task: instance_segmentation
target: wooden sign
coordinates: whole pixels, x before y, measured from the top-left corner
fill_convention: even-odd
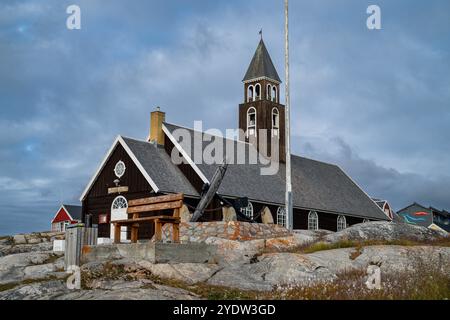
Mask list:
[[[121,187],[116,187],[108,188],[108,194],[121,193],[128,192],[128,186],[123,186]]]

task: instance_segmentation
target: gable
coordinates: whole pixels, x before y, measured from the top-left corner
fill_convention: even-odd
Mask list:
[[[114,172],[117,162],[122,161],[125,165],[125,173],[120,179],[120,186],[124,186],[128,187],[128,193],[147,191],[149,192],[153,190],[152,188],[135,163],[121,143],[117,143],[110,153],[108,158],[98,173],[94,181],[87,192],[86,197],[100,197],[108,195],[108,188],[116,187],[114,180],[118,179]]]
[[[69,216],[64,208],[65,207],[61,207],[55,216],[51,223],[56,223],[66,221],[72,221],[71,217]]]

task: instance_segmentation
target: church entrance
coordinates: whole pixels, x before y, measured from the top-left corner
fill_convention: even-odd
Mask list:
[[[128,218],[127,212],[128,204],[127,200],[123,196],[119,196],[114,199],[114,200],[111,207],[111,217],[110,221],[122,220]],[[126,241],[127,237],[127,227],[121,227],[121,233],[120,237],[121,242]],[[113,241],[114,239],[114,226],[111,222],[110,233],[110,237]]]

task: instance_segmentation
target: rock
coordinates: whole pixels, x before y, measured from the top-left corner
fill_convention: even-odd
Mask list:
[[[265,254],[259,258],[259,262],[252,265],[252,270],[254,274],[259,275],[267,282],[273,285],[293,285],[315,283],[329,281],[333,280],[336,276],[336,275],[321,264],[312,260],[306,255],[287,253],[280,253],[276,254]]]
[[[8,236],[4,237],[1,237],[0,240],[0,246],[9,246],[13,244],[13,238]]]
[[[184,203],[180,211],[180,218],[181,222],[189,222],[191,219],[192,215],[189,210],[187,206]]]
[[[223,217],[222,221],[227,222],[233,221],[237,221],[237,216],[234,208],[232,207],[223,207],[222,210]]]
[[[42,239],[38,237],[32,237],[28,238],[27,242],[30,244],[37,244],[42,242]]]
[[[363,241],[370,240],[379,240],[398,241],[402,240],[423,241],[429,241],[436,240],[440,238],[448,236],[448,234],[422,227],[409,224],[381,221],[376,221],[354,225],[339,232],[333,233],[324,237],[325,241],[334,243],[343,240]]]
[[[147,261],[140,261],[139,265],[145,268],[155,275],[161,278],[168,279],[173,279],[181,281],[189,284],[193,284],[206,281],[214,274],[221,269],[218,265],[214,264],[196,264],[192,263],[168,264],[153,264]]]
[[[25,244],[27,243],[25,235],[21,234],[18,234],[13,237],[15,245],[16,244]]]
[[[53,272],[56,271],[55,265],[53,263],[49,263],[49,264],[38,265],[34,266],[28,266],[23,269],[24,275],[24,279],[32,279],[34,280],[39,279],[43,279],[47,278],[52,275]]]
[[[221,270],[211,277],[207,282],[207,284],[218,286],[222,286],[226,287],[235,288],[242,290],[261,291],[270,291],[274,288],[272,285],[264,281],[260,274],[256,275],[253,271],[253,264],[251,265],[236,266],[236,265],[227,267]]]
[[[260,254],[264,250],[265,246],[265,239],[260,239],[248,241],[238,241],[219,238],[211,237],[206,239],[205,243],[215,245],[215,260],[220,264],[242,264],[249,263],[255,256]]]
[[[265,224],[274,224],[274,222],[272,214],[270,210],[267,206],[265,206],[262,211],[261,215],[262,223]]]
[[[0,300],[45,300],[54,299],[59,296],[65,293],[68,293],[69,291],[66,286],[65,281],[57,280],[41,282],[18,286],[12,289],[0,292]]]

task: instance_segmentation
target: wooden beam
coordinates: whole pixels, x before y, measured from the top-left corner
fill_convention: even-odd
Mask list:
[[[128,205],[129,207],[145,205],[150,204],[154,204],[158,203],[175,201],[180,200],[184,200],[184,195],[183,193],[179,193],[177,194],[172,194],[161,196],[144,198],[132,200],[128,201]]]
[[[178,201],[159,203],[146,205],[136,206],[131,207],[129,206],[127,210],[127,213],[132,214],[130,213],[146,212],[157,211],[161,210],[174,209],[181,208],[183,204],[183,200],[178,200]]]
[[[131,225],[135,223],[153,221],[158,219],[160,220],[171,221],[175,223],[180,221],[180,218],[178,217],[166,216],[153,216],[151,217],[146,217],[134,219],[131,219],[117,220],[113,222],[114,224],[127,225]]]

